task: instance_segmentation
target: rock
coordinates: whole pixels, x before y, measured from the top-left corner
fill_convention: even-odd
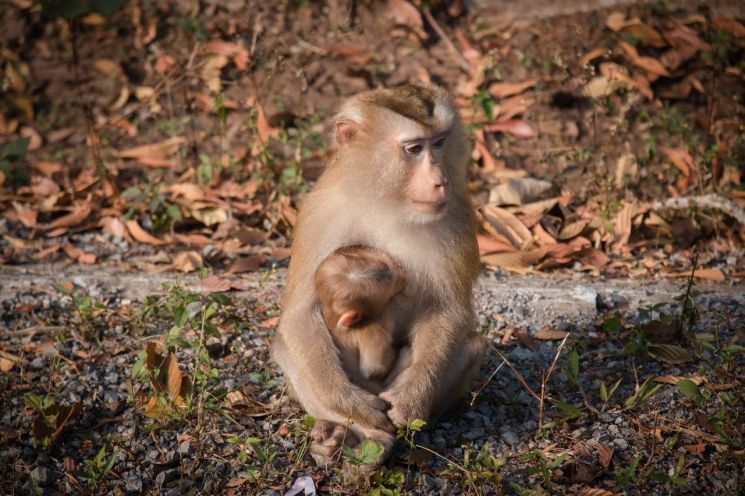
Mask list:
[[[40,485],[45,486],[53,482],[59,478],[59,474],[47,467],[41,466],[37,466],[31,473],[32,479],[36,481]]]
[[[521,346],[517,346],[510,351],[508,355],[511,360],[517,363],[528,360],[533,356],[533,353],[529,350]]]
[[[130,476],[126,481],[125,490],[128,492],[141,493],[143,488],[143,484],[141,478],[134,476]]]
[[[517,435],[513,431],[509,430],[507,430],[501,434],[501,439],[507,444],[512,447],[518,444],[519,443],[519,439]]]
[[[44,368],[46,364],[46,363],[43,357],[37,357],[29,363],[29,368],[32,370],[40,370]]]
[[[431,491],[437,487],[437,485],[436,481],[433,477],[428,474],[422,474],[421,479],[422,483],[426,489]]]
[[[183,456],[187,455],[191,452],[191,448],[190,441],[188,440],[184,440],[186,441],[181,442],[178,449],[178,453]]]
[[[624,450],[628,449],[629,445],[627,441],[626,440],[622,438],[618,438],[613,441],[614,443],[619,449]]]

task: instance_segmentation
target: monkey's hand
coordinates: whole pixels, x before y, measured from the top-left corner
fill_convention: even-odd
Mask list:
[[[388,432],[394,432],[395,428],[386,414],[388,407],[388,403],[383,399],[360,388],[349,383],[350,388],[343,388],[344,393],[338,397],[341,412],[355,422],[364,426]]]
[[[430,402],[426,401],[427,395],[426,393],[419,394],[418,384],[403,380],[397,380],[391,387],[378,396],[390,404],[390,408],[387,412],[388,417],[392,423],[398,427],[404,427],[416,419],[427,420],[429,416]],[[398,379],[405,379],[403,376]]]

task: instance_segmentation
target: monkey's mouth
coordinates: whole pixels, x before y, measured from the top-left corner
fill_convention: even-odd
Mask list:
[[[419,201],[413,200],[411,203],[414,209],[421,213],[436,214],[440,213],[445,209],[447,202],[443,199],[444,200],[430,201]]]

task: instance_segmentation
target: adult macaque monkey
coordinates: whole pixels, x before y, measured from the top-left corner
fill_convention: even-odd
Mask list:
[[[357,438],[369,437],[389,448],[394,444],[393,425],[402,426],[417,418],[425,420],[448,409],[466,390],[469,381],[479,369],[484,345],[476,331],[471,291],[480,269],[475,233],[475,223],[466,188],[467,139],[457,111],[449,95],[440,87],[416,84],[367,92],[348,99],[335,119],[334,154],[314,188],[301,205],[292,250],[282,314],[272,351],[300,405],[317,420],[310,449],[317,460],[332,456],[348,438],[347,426]],[[407,278],[406,290],[392,298],[396,319],[396,341],[412,351],[406,369],[393,371],[394,379],[378,397],[352,384],[342,368],[339,354],[324,323],[314,285],[314,273],[321,262],[339,247],[364,245],[387,253],[403,270]]]

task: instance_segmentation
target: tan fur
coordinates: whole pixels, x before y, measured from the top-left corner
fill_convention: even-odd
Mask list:
[[[306,411],[314,417],[337,423],[349,423],[357,436],[391,440],[392,422],[398,425],[445,410],[466,390],[468,378],[480,361],[484,346],[475,331],[472,289],[480,268],[475,236],[475,222],[466,187],[467,138],[453,102],[444,90],[435,86],[409,85],[398,89],[376,90],[348,99],[336,120],[345,122],[343,139],[312,192],[302,202],[295,234],[281,319],[272,352]],[[346,374],[320,312],[313,277],[321,262],[341,246],[364,245],[388,254],[407,274],[407,288],[389,302],[395,316],[396,338],[410,345],[410,360],[397,368],[395,377],[379,397],[353,384]],[[412,181],[427,181],[427,175],[420,172],[420,166],[431,171],[438,167],[447,178],[445,208],[434,214],[415,210],[405,192]],[[401,139],[421,139],[427,153],[412,160],[403,153]],[[433,137],[444,132],[448,136],[437,153],[432,149]]]
[[[400,270],[389,256],[379,251],[359,246],[338,249],[320,264],[315,275],[316,292],[323,307],[322,312],[327,327],[339,352],[343,367],[353,382],[371,392],[380,392],[385,378],[392,368],[397,356],[394,341],[395,318],[389,304],[390,300],[405,287],[405,278]],[[341,324],[345,315],[354,317],[354,322],[350,325]]]

